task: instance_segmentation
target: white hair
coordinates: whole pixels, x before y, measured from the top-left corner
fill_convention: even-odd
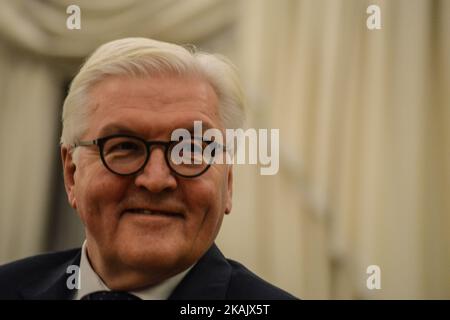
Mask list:
[[[149,77],[160,74],[193,75],[200,75],[213,86],[219,100],[219,115],[225,128],[238,128],[243,126],[245,116],[244,99],[241,86],[235,66],[227,59],[220,55],[191,50],[178,45],[145,38],[125,38],[106,43],[101,46],[89,57],[73,80],[63,106],[61,144],[70,145],[76,143],[88,128],[88,117],[91,111],[89,107],[89,93],[93,86],[107,77],[118,75],[126,75],[136,77]]]

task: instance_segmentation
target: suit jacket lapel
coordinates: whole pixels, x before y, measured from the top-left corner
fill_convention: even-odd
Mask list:
[[[215,244],[214,243],[211,247],[190,271],[175,289],[168,300],[201,299],[214,299],[221,300],[225,299],[231,277],[232,268]],[[74,293],[74,291],[67,288],[67,279],[71,274],[67,274],[67,268],[71,265],[75,265],[79,266],[81,255],[81,248],[68,260],[49,271],[47,275],[34,281],[29,283],[19,291],[24,299],[47,300],[59,299],[64,300],[71,299]]]
[[[215,244],[213,244],[209,250],[205,254],[190,271],[175,289],[168,300],[201,299],[222,300],[226,298],[228,288],[231,277],[232,268]]]

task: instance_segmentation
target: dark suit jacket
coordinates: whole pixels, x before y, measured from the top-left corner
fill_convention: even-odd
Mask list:
[[[296,299],[292,295],[266,282],[235,261],[226,259],[214,244],[190,271],[175,289],[169,298],[173,300],[195,299],[215,299],[219,300],[228,299]],[[66,272],[68,265],[80,265],[81,248],[65,251],[35,256],[0,266],[0,299],[71,299],[74,292],[68,289],[66,284],[68,277],[72,275]]]

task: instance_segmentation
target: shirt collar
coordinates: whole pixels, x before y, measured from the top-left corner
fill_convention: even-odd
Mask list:
[[[86,295],[98,291],[111,291],[93,269],[88,259],[86,247],[86,240],[85,240],[82,247],[82,251],[80,263],[79,280],[80,288],[75,292],[74,300],[79,300]],[[192,266],[182,272],[156,285],[145,288],[135,291],[128,292],[144,300],[163,300],[167,299],[176,287],[190,270],[194,266]]]

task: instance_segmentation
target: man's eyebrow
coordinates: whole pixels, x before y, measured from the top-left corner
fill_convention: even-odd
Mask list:
[[[111,124],[107,125],[100,130],[100,136],[106,136],[116,134],[127,134],[132,135],[139,136],[139,133],[135,130],[126,126],[119,124],[113,123],[115,124]],[[182,125],[172,128],[171,132],[175,131],[177,129],[185,129],[191,133],[193,136],[194,132],[194,127],[193,120],[190,124],[186,125]],[[202,124],[202,130],[201,134],[203,134],[206,130],[210,129],[215,128],[215,127],[208,123],[203,121]]]
[[[100,134],[101,136],[105,136],[115,134],[125,134],[136,135],[137,133],[136,131],[128,127],[118,124],[109,124],[111,125],[107,125],[100,130]]]
[[[208,123],[204,122],[202,122],[202,126],[201,127],[203,132],[209,129],[214,128],[214,126],[213,126]],[[193,133],[194,131],[194,124],[190,124],[185,126],[181,126],[178,128],[182,128],[188,130],[188,131]]]

